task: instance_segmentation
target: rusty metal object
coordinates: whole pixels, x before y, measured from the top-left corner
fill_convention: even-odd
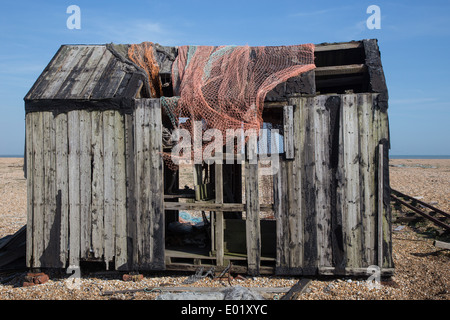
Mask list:
[[[123,277],[123,281],[131,281],[136,282],[140,281],[144,278],[142,274],[124,274]]]
[[[447,224],[431,216],[419,209],[415,207],[411,204],[404,201],[400,199],[391,193],[391,198],[395,201],[407,207],[425,218],[431,221],[435,224],[447,230],[450,230],[450,225]],[[402,195],[410,201],[419,201],[407,195]],[[437,209],[432,207],[428,205],[430,207],[434,209]],[[397,191],[393,190],[391,190],[395,192]]]
[[[26,277],[25,275],[25,280],[23,284],[24,287],[32,286],[45,283],[46,282],[49,280],[49,276],[47,274],[40,272],[38,273],[27,273]]]

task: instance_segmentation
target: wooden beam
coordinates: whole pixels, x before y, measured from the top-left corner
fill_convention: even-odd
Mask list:
[[[195,210],[214,211],[239,212],[246,211],[246,205],[239,203],[226,203],[220,204],[209,202],[182,203],[180,202],[164,202],[164,210]],[[273,210],[273,204],[259,204],[260,211],[264,211]]]
[[[281,300],[290,300],[292,299],[294,295],[303,293],[304,292],[305,292],[311,282],[311,279],[304,278],[300,280],[287,292],[287,294],[282,297]]]
[[[215,238],[216,256],[216,261],[217,265],[224,265],[224,218],[223,211],[215,211]],[[223,164],[216,161],[215,166],[215,204],[223,204]],[[220,159],[223,156],[219,155]]]
[[[363,46],[362,42],[348,42],[344,43],[336,43],[330,44],[326,43],[320,44],[315,45],[315,52],[331,51],[340,50],[346,50],[351,49],[362,48]]]
[[[362,73],[366,72],[367,68],[364,64],[352,64],[350,65],[333,66],[319,67],[315,69],[314,68],[316,77],[321,76],[339,75],[344,74],[353,74]]]
[[[446,242],[439,241],[435,240],[433,244],[435,247],[445,249],[450,249],[450,243]]]

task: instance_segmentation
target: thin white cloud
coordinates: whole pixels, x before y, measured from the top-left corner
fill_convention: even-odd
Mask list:
[[[178,41],[176,38],[176,33],[168,28],[169,27],[158,22],[148,21],[122,21],[124,22],[111,24],[99,22],[95,32],[108,42],[121,43],[138,43],[148,41],[159,43],[163,45],[173,45]]]

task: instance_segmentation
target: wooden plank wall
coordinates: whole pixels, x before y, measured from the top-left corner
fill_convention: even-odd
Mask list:
[[[162,148],[161,109],[159,99],[138,99],[136,103],[134,114],[134,160],[129,164],[135,166],[135,188],[134,193],[136,211],[130,211],[128,217],[128,223],[135,234],[127,234],[133,241],[134,259],[132,269],[149,270],[165,269],[164,252],[165,248],[164,235],[164,219],[163,198],[164,194]]]
[[[291,98],[289,104],[293,106],[293,128],[285,139],[289,139],[293,142],[294,158],[290,155],[280,159],[280,168],[274,178],[274,206],[277,223],[277,249],[276,272],[280,274],[346,274],[365,273],[365,269],[370,265],[377,265],[378,236],[377,229],[378,169],[378,144],[388,139],[388,121],[386,112],[377,107],[377,94],[365,94],[325,95]],[[390,244],[390,214],[389,205],[384,205],[383,218],[384,268],[392,268]],[[289,113],[291,108],[285,108]]]
[[[68,264],[78,266],[82,260],[104,261],[106,268],[113,266],[118,270],[134,268],[155,269],[164,267],[163,216],[163,189],[161,147],[161,111],[158,100],[152,99],[137,100],[133,114],[124,114],[114,110],[100,111],[79,110],[56,114],[49,112],[34,112],[26,114],[27,178],[27,266],[31,268],[49,267],[60,268]]]

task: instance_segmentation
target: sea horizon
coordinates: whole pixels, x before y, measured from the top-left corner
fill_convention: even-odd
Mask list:
[[[389,155],[390,159],[450,159],[450,155]]]

